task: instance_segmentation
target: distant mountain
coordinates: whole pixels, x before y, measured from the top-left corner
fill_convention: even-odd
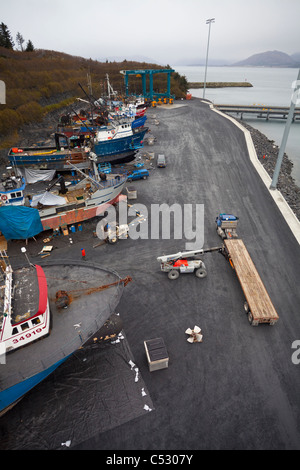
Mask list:
[[[300,65],[300,52],[296,52],[298,53],[291,54],[290,57],[294,60],[298,62]]]
[[[269,51],[262,53],[255,54],[244,60],[231,65],[236,66],[251,66],[272,67],[299,67],[300,61],[298,58],[299,54],[294,54],[294,58],[283,52],[274,50],[275,51]]]

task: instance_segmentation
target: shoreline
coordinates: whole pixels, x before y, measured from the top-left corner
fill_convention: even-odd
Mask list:
[[[261,132],[242,120],[236,119],[242,126],[249,131],[255,148],[258,160],[272,179],[279,151],[279,147],[275,144],[274,140],[269,139],[266,135]],[[285,152],[284,155],[278,180],[277,188],[281,193],[299,221],[300,221],[300,189],[292,176],[293,163]]]

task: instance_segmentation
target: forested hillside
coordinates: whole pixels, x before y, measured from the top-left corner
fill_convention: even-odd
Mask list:
[[[0,105],[0,136],[2,147],[7,145],[2,140],[16,140],[18,129],[24,124],[40,121],[47,113],[55,109],[62,108],[74,101],[78,97],[87,98],[78,84],[79,82],[85,91],[89,94],[88,82],[90,76],[92,95],[98,99],[103,93],[107,93],[106,74],[108,74],[111,85],[120,95],[124,95],[124,77],[120,74],[120,70],[127,69],[134,69],[163,68],[159,65],[125,61],[121,62],[107,62],[103,63],[54,51],[45,50],[17,51],[0,46],[0,80],[4,81],[6,86],[6,104]],[[177,73],[173,73],[171,77],[171,93],[178,98],[185,97],[187,89],[187,81]],[[167,81],[166,74],[154,74],[154,90],[158,92],[165,92],[167,88]],[[141,79],[137,77],[130,77],[129,84],[131,93],[142,93]]]

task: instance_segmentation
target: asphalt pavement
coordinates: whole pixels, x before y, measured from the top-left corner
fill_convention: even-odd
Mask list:
[[[154,146],[146,146],[143,150],[166,155],[167,168],[152,168],[149,179],[134,182],[138,198],[128,202],[141,204],[140,230],[144,238],[121,240],[115,245],[105,245],[94,248],[95,240],[91,237],[92,223],[88,223],[81,234],[74,234],[74,244],[64,243],[51,253],[51,259],[66,257],[81,258],[80,248],[84,247],[87,259],[116,270],[122,277],[130,275],[133,281],[126,286],[119,307],[127,340],[153,404],[152,411],[81,442],[74,449],[133,450],[300,449],[300,364],[292,363],[293,342],[300,339],[300,247],[250,160],[243,132],[231,122],[213,111],[198,98],[165,108],[148,109],[148,125],[156,139]],[[220,212],[233,213],[239,217],[238,234],[245,244],[267,289],[279,316],[279,321],[273,326],[266,325],[250,326],[243,308],[244,296],[235,273],[222,255],[216,252],[202,255],[208,271],[207,278],[199,279],[193,274],[184,274],[172,282],[161,270],[156,257],[185,250],[187,239],[184,231],[182,239],[174,239],[174,227],[171,223],[171,239],[151,238],[151,207],[164,203],[170,206],[177,203],[183,210],[187,204],[203,207],[204,225],[197,223],[197,233],[203,232],[202,248],[215,247],[222,243],[216,232],[214,220]],[[169,368],[150,372],[145,354],[144,340],[163,337],[169,356]],[[195,325],[202,329],[203,343],[189,344],[185,330]],[[32,255],[36,247],[31,240],[28,250]],[[155,125],[154,114],[159,123]]]

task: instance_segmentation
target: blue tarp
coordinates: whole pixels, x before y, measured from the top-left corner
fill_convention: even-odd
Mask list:
[[[19,239],[26,239],[34,236],[43,231],[43,227],[40,218],[38,210],[33,208],[22,206],[7,206],[9,205],[0,207],[0,230],[6,239],[6,240]]]

